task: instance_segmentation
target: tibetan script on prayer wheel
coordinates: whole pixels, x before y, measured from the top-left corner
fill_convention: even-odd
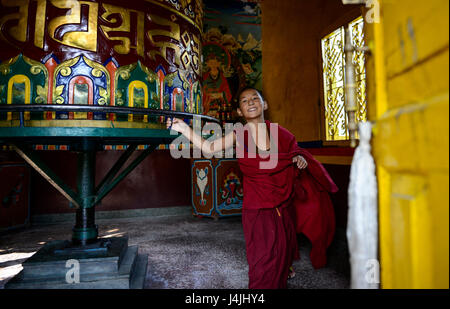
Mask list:
[[[201,0],[143,0],[137,1],[111,0],[103,1],[51,0],[0,0],[0,104],[85,104],[167,109],[201,114],[201,34],[203,13]],[[25,114],[25,121],[39,120],[42,126],[42,120],[111,120],[145,123],[151,122],[149,117],[141,115],[110,115],[99,113],[42,112]],[[2,113],[0,121],[15,121],[14,113]],[[85,126],[82,122],[77,122],[76,126]]]

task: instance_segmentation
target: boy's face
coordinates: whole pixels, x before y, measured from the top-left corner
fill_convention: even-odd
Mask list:
[[[252,89],[248,89],[241,93],[239,100],[239,107],[237,110],[238,115],[248,120],[258,118],[262,116],[264,110],[267,110],[267,104],[262,98],[258,91]]]

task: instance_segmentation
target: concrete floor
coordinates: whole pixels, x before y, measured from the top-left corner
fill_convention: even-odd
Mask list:
[[[144,288],[155,289],[247,289],[248,279],[247,275],[248,269],[245,252],[245,244],[240,217],[225,218],[215,221],[209,218],[196,218],[191,216],[189,210],[184,214],[124,218],[98,219],[99,237],[111,237],[129,235],[129,245],[138,245],[141,253],[148,254],[148,267]],[[348,255],[344,231],[337,230],[335,240],[328,251],[329,258],[327,267],[318,270],[314,270],[309,259],[310,243],[303,237],[299,236],[301,260],[295,262],[296,277],[288,281],[288,289],[345,289],[349,287],[349,276]],[[0,289],[13,276],[22,269],[21,264],[45,243],[54,240],[71,239],[72,222],[34,226],[0,236]]]

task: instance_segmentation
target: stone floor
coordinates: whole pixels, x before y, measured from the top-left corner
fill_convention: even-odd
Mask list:
[[[225,218],[215,221],[209,218],[195,218],[188,214],[164,216],[152,216],[128,218],[97,219],[100,237],[111,237],[129,235],[129,245],[138,245],[141,253],[148,254],[148,265],[145,288],[158,289],[247,289],[248,279],[247,275],[248,269],[245,252],[245,244],[240,217]],[[306,238],[299,236],[301,260],[295,262],[296,276],[288,281],[288,289],[345,289],[349,287],[349,276],[348,255],[344,231],[337,230],[335,240],[328,251],[329,258],[327,267],[318,270],[314,270],[309,259],[310,244]],[[44,244],[52,240],[71,239],[72,222],[34,226],[0,236],[0,289],[13,276],[22,269],[21,264]]]

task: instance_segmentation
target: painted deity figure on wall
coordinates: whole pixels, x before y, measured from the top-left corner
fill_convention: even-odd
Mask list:
[[[205,6],[204,26],[202,35],[203,45],[203,52],[204,84],[209,82],[205,77],[211,78],[209,74],[210,68],[215,65],[219,67],[225,77],[219,80],[226,79],[232,100],[239,89],[247,86],[262,90],[262,53],[261,30],[261,13],[260,0],[235,0],[231,1],[221,0],[204,0]],[[208,104],[211,102],[218,103],[221,94],[209,94],[207,89],[204,93],[204,111],[213,108],[215,104]],[[219,112],[220,118],[225,122],[237,120],[237,116],[229,105]],[[212,52],[221,64],[214,63]]]
[[[240,50],[238,53],[238,58],[241,66],[243,78],[246,86],[253,87],[257,89],[262,89],[262,56],[260,50],[254,50],[248,51]]]
[[[204,114],[215,117],[217,117],[220,110],[230,105],[232,96],[227,79],[224,74],[222,67],[223,66],[222,61],[219,56],[213,53],[210,53],[205,62],[207,69],[203,76],[203,100]]]

